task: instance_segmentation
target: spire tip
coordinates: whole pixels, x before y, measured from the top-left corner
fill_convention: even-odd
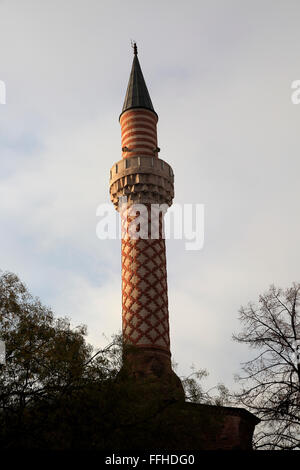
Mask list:
[[[136,56],[138,55],[137,46],[136,42],[135,41],[131,41],[131,45],[133,49],[134,53],[135,57]]]

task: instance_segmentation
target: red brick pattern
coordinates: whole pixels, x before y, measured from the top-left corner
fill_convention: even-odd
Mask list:
[[[126,212],[121,212],[123,229],[122,250],[122,318],[123,338],[126,343],[141,347],[148,347],[161,349],[169,352],[170,348],[167,285],[165,242],[164,238],[154,239],[132,239],[126,231],[126,222],[133,219],[128,218]]]

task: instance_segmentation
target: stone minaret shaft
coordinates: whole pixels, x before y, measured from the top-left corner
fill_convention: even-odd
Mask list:
[[[124,358],[128,372],[135,377],[159,377],[162,382],[167,382],[183,397],[181,382],[171,369],[170,350],[166,258],[165,240],[162,235],[162,216],[156,219],[156,238],[151,238],[151,204],[165,204],[165,208],[172,204],[174,193],[174,177],[172,169],[166,162],[158,158],[157,133],[157,125],[158,117],[154,109],[145,83],[138,59],[136,45],[134,45],[134,57],[125,100],[120,119],[122,139],[122,159],[113,166],[110,173],[110,193],[112,202],[120,213],[122,226],[122,326],[124,347],[131,346]],[[139,215],[139,222],[146,218],[146,226],[149,230],[146,237],[134,238],[128,230],[130,223]],[[144,204],[145,210],[134,215],[129,211],[137,204]]]

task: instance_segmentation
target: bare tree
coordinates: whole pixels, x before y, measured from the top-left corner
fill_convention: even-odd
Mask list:
[[[260,296],[258,305],[251,303],[245,308],[241,308],[239,317],[243,327],[242,331],[238,334],[233,335],[234,340],[247,344],[256,351],[255,358],[242,365],[244,376],[238,376],[237,380],[242,384],[242,390],[235,396],[237,403],[247,408],[261,419],[261,424],[257,427],[257,431],[254,437],[254,449],[300,449],[300,361],[299,357],[300,335],[300,314],[299,310],[300,290],[300,284],[293,284],[293,286],[285,290],[271,286],[268,292]]]

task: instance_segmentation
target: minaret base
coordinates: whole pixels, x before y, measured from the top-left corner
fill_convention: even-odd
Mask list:
[[[140,348],[132,346],[126,346],[123,353],[123,365],[118,375],[118,381],[129,381],[133,382],[138,386],[142,386],[147,385],[149,392],[150,390],[153,398],[153,393],[157,393],[157,399],[171,401],[184,401],[185,397],[184,389],[180,380],[176,373],[172,370],[170,354],[162,350],[151,348]]]
[[[155,405],[151,402],[144,404],[144,408],[136,402],[132,403],[128,402],[125,410],[121,410],[119,414],[125,422],[130,421],[132,426],[127,426],[113,436],[110,442],[114,443],[113,447],[123,451],[135,450],[144,452],[159,453],[171,451],[177,452],[182,451],[218,451],[223,450],[234,451],[252,451],[252,439],[255,426],[260,420],[248,411],[238,408],[179,402]]]

